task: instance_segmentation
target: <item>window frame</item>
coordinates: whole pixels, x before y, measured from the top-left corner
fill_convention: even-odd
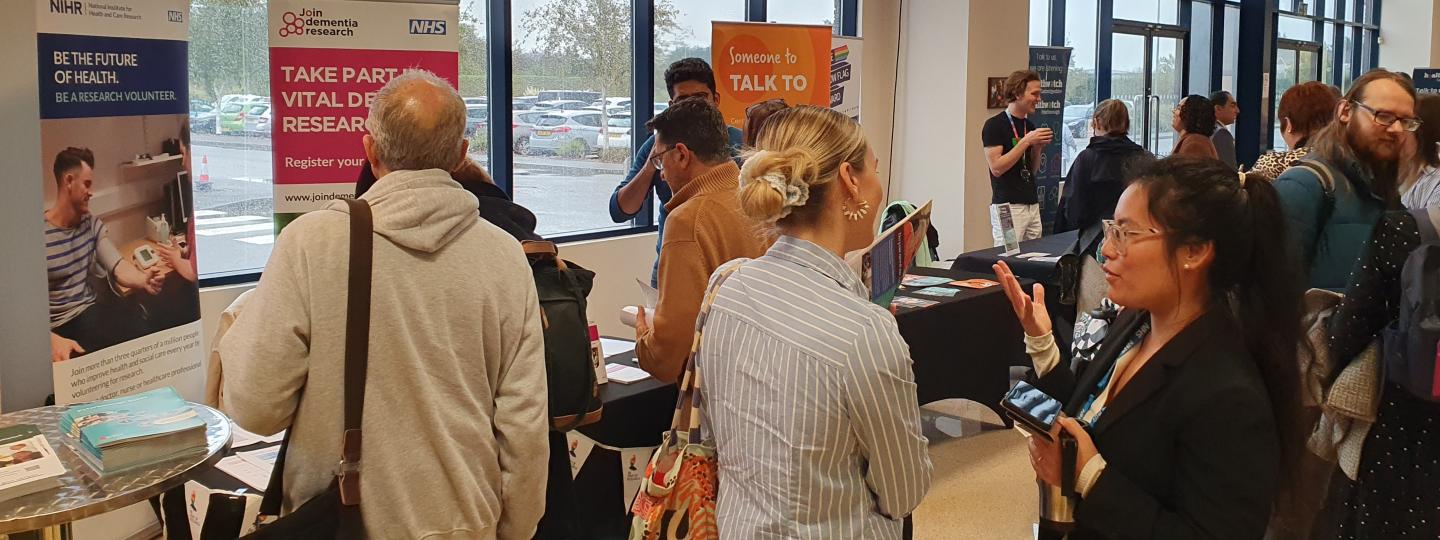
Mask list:
[[[510,0],[483,0],[486,12],[487,76],[487,95],[492,96],[513,96],[513,6]],[[631,103],[654,103],[653,81],[655,77],[654,58],[655,37],[654,20],[655,0],[631,0],[632,86]],[[498,186],[513,198],[514,157],[512,143],[513,99],[491,99],[488,109],[490,147],[488,167]],[[653,196],[626,227],[602,231],[557,235],[548,239],[560,244],[606,239],[653,232],[658,229],[654,219],[655,202]],[[258,281],[263,271],[263,268],[213,273],[200,276],[199,285],[203,288],[253,283]],[[838,0],[840,10],[836,35],[856,37],[860,35],[861,0]],[[753,22],[765,22],[768,9],[768,0],[743,0],[745,4],[745,20]],[[653,107],[632,107],[631,120],[632,134],[636,133],[634,126],[644,126],[654,115]],[[596,201],[597,208],[602,207],[605,201]],[[1053,0],[1063,6],[1064,0]]]

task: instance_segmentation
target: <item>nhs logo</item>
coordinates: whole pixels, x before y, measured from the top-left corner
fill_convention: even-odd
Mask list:
[[[50,12],[60,14],[79,15],[83,15],[83,4],[81,0],[50,0],[49,4]]]
[[[183,12],[179,11],[169,10],[167,14],[169,22],[178,23],[184,23],[184,16]]]
[[[417,19],[409,19],[409,34],[446,35],[446,20]]]

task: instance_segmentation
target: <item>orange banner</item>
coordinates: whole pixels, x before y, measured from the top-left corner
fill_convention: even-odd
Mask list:
[[[827,26],[726,22],[712,22],[712,62],[719,91],[719,107],[728,124],[743,129],[746,108],[750,105],[772,99],[783,99],[790,105],[808,104],[828,108],[830,104],[830,85],[832,28]]]

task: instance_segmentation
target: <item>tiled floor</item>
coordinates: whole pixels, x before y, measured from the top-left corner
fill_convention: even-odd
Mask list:
[[[914,514],[914,538],[918,540],[982,539],[1017,540],[1033,538],[1033,527],[1036,519],[1037,499],[1033,471],[1029,464],[1025,438],[1014,429],[980,429],[980,420],[999,423],[993,412],[969,402],[948,400],[921,408],[935,471],[930,492]]]

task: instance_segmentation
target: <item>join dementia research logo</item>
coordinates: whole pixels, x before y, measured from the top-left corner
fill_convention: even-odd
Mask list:
[[[324,36],[353,37],[359,25],[358,21],[352,18],[326,18],[322,10],[314,9],[302,9],[298,14],[294,12],[285,12],[282,17],[282,25],[278,30],[279,37],[306,36]]]

